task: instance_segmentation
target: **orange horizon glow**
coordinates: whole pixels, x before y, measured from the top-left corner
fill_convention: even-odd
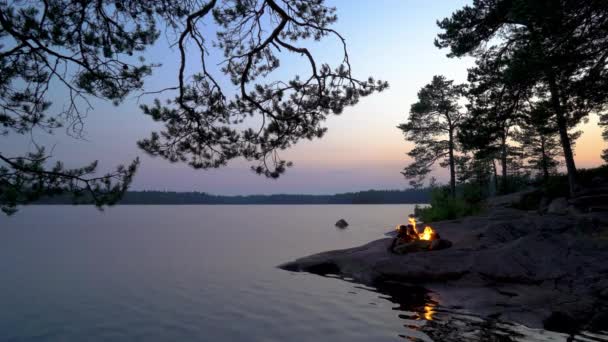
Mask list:
[[[366,132],[363,128],[345,130],[338,126],[332,127],[323,139],[311,142],[306,142],[285,153],[287,157],[292,159],[302,166],[307,167],[311,165],[336,168],[357,168],[374,165],[379,166],[393,166],[402,168],[412,160],[405,154],[413,148],[413,144],[405,141],[400,131],[393,125],[385,125],[389,127],[377,128],[368,126]],[[589,122],[580,125],[576,128],[584,132],[576,142],[574,147],[576,168],[583,168],[596,167],[604,164],[601,155],[603,149],[608,148],[608,143],[602,139],[602,129],[598,124],[598,118],[595,114],[590,116]],[[357,145],[353,145],[357,135],[366,137],[365,141],[359,141]],[[402,122],[406,121],[406,116],[402,115]],[[352,114],[356,116],[363,116],[363,114]],[[440,170],[436,170],[439,175]]]

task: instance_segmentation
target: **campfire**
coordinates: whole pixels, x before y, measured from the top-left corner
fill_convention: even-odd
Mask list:
[[[415,234],[414,236],[417,236],[418,241],[419,240],[424,240],[431,241],[439,238],[437,233],[436,235],[435,231],[429,226],[427,225],[426,224],[422,233],[419,233],[418,229],[417,228],[417,222],[414,216],[410,215],[408,218],[408,222],[412,227]],[[396,228],[399,230],[399,227]]]
[[[442,249],[451,246],[450,242],[446,240],[442,240],[437,232],[430,225],[425,225],[421,233],[419,230],[419,223],[413,215],[408,215],[408,225],[397,225],[397,234],[391,246],[391,250],[396,253],[401,254],[420,251]]]

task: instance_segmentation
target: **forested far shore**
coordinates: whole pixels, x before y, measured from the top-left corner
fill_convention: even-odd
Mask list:
[[[185,204],[228,204],[232,205],[245,204],[415,204],[428,203],[430,199],[430,189],[408,189],[406,190],[373,190],[326,195],[288,194],[257,195],[226,196],[209,194],[204,192],[182,192],[160,191],[128,191],[117,204],[129,205],[134,204],[153,205],[170,204],[174,205]],[[75,202],[71,196],[56,196],[43,198],[33,204],[93,204],[92,200],[82,198]]]

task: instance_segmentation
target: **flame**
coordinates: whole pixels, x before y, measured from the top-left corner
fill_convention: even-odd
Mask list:
[[[436,239],[438,237],[434,230],[426,224],[422,233],[418,232],[416,218],[411,214],[408,218],[408,225],[412,227],[414,232],[413,238],[409,232],[411,238],[420,240],[424,240],[428,241]],[[397,225],[395,230],[399,231],[403,226]]]
[[[419,234],[417,229],[416,226],[416,220],[415,218],[410,216],[408,219],[408,223],[412,225],[414,230],[417,233],[415,234]]]
[[[429,226],[425,226],[423,233],[419,234],[419,239],[422,240],[430,240],[432,239],[434,234],[434,230]]]

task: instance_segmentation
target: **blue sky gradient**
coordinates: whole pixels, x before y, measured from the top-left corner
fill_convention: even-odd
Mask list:
[[[334,0],[327,3],[337,7],[339,20],[335,27],[346,38],[355,75],[361,78],[369,76],[388,81],[391,87],[383,93],[365,98],[357,106],[349,108],[340,116],[333,116],[325,123],[330,130],[322,140],[305,141],[282,155],[284,159],[291,160],[296,165],[278,180],[272,180],[256,175],[249,169],[250,163],[238,160],[219,170],[194,170],[183,164],[172,164],[160,158],[149,158],[135,143],[161,127],[140,111],[136,97],[131,97],[117,107],[108,102],[92,101],[93,107],[85,123],[86,140],[76,140],[67,136],[59,129],[52,137],[36,131],[34,141],[52,146],[54,158],[65,161],[68,166],[79,166],[96,159],[100,160],[100,170],[109,170],[117,164],[128,162],[137,156],[141,157],[141,167],[134,181],[133,189],[189,191],[203,191],[218,194],[245,194],[302,193],[321,194],[372,189],[400,189],[408,187],[407,182],[399,172],[409,161],[405,153],[411,148],[396,126],[405,120],[410,106],[415,101],[418,89],[430,81],[433,76],[440,74],[460,82],[466,81],[466,69],[473,64],[471,59],[450,59],[445,56],[446,51],[435,48],[433,41],[438,31],[435,21],[449,15],[469,1],[441,0],[394,0],[372,1]],[[161,36],[157,44],[145,53],[147,61],[162,64],[146,82],[146,91],[156,90],[177,84],[178,51],[168,45],[174,38]],[[577,150],[588,151],[577,156],[578,167],[599,165],[599,130],[593,118],[577,146]],[[330,38],[312,47],[318,61],[327,61],[336,66],[342,45],[337,40]],[[290,76],[307,66],[300,58],[291,56],[284,61],[279,76]],[[3,138],[13,152],[17,153],[33,148],[30,137],[11,137]],[[56,89],[51,100],[59,107],[67,94]],[[210,56],[209,63],[219,63],[222,59],[219,54]],[[438,170],[436,176],[440,181],[445,180],[446,170]],[[140,99],[140,103],[150,103],[155,96],[147,96]]]

